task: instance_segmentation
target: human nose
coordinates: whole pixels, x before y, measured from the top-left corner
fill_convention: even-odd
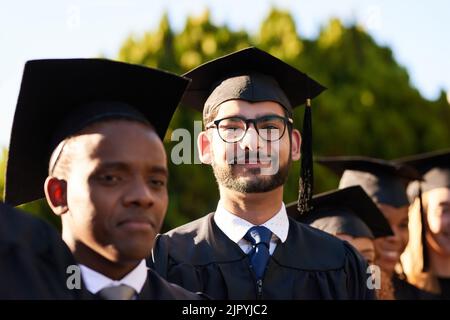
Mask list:
[[[155,196],[151,189],[143,178],[136,178],[133,182],[129,187],[125,196],[124,199],[125,206],[137,206],[147,208],[152,206],[154,202],[154,198]]]
[[[239,143],[241,148],[245,150],[246,149],[250,150],[251,151],[256,151],[260,145],[259,136],[259,135],[253,123],[249,123],[248,126],[247,130],[244,135],[242,139]]]

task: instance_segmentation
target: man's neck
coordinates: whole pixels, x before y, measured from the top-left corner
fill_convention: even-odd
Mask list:
[[[262,193],[243,193],[228,189],[220,186],[220,198],[221,204],[226,210],[247,221],[255,225],[259,225],[264,223],[269,220],[279,212],[283,198],[283,187],[280,187],[271,191]]]
[[[69,239],[64,238],[64,231],[63,234],[63,239],[66,243],[72,252],[77,263],[84,265],[89,268],[113,280],[120,280],[136,268],[141,261],[117,262],[109,260],[102,255],[93,250],[81,242]]]
[[[428,251],[430,262],[430,269],[432,270],[433,274],[437,276],[437,277],[450,278],[450,255],[445,255],[436,251],[430,246],[428,246]]]

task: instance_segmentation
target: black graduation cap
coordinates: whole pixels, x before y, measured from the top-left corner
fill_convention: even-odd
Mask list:
[[[417,198],[419,199],[421,224],[422,228],[421,233],[423,264],[422,270],[425,272],[429,269],[429,260],[428,247],[425,245],[426,241],[426,217],[425,210],[423,205],[422,192],[426,192],[438,188],[450,188],[450,150],[441,150],[410,156],[395,160],[397,163],[412,166],[422,175],[423,179],[411,182],[408,186],[407,192],[410,199],[412,201]]]
[[[230,100],[239,99],[252,102],[269,101],[277,102],[291,114],[293,108],[306,103],[306,107],[303,128],[302,155],[301,165],[302,167],[299,204],[302,212],[307,211],[312,194],[313,175],[312,170],[312,133],[310,100],[319,95],[326,88],[302,72],[277,58],[255,47],[250,47],[205,63],[183,75],[193,80],[183,99],[183,104],[203,112],[204,119],[222,103]]]
[[[397,163],[409,165],[409,166],[413,167],[423,175],[423,180],[420,184],[423,192],[442,187],[446,188],[450,188],[450,150],[441,150],[422,154],[407,157],[395,160]]]
[[[163,138],[175,110],[190,80],[171,73],[141,66],[101,59],[52,59],[28,61],[25,65],[18,101],[13,122],[6,173],[5,194],[4,201],[14,206],[44,197],[43,184],[48,174],[49,160],[54,148],[62,141],[92,123],[107,118],[126,118],[149,123],[154,127],[159,136]]]
[[[312,199],[313,210],[306,214],[299,216],[295,205],[291,204],[287,206],[288,215],[297,219],[297,221],[308,224],[314,227],[332,234],[336,234],[341,233],[350,235],[354,237],[365,237],[371,239],[393,235],[392,229],[381,211],[363,189],[359,186],[353,186],[347,188],[331,191],[316,195]]]
[[[409,204],[408,198],[406,192],[407,182],[414,180],[421,179],[421,175],[413,168],[409,166],[385,160],[367,157],[357,156],[343,156],[339,157],[317,157],[316,162],[325,166],[341,176],[339,188],[343,188],[359,184],[376,203],[384,203],[398,208]]]

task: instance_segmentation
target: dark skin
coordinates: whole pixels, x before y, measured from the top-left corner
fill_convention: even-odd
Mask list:
[[[161,140],[152,128],[141,123],[124,120],[111,120],[94,124],[84,129],[66,142],[53,174],[46,179],[45,188],[47,200],[54,213],[61,216],[63,227],[63,238],[73,253],[78,262],[114,280],[119,280],[129,273],[144,259],[150,255],[154,240],[162,225],[168,204],[167,183],[168,175],[166,154]]]

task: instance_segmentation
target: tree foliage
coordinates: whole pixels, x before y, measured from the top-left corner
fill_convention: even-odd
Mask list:
[[[118,60],[164,69],[180,74],[209,60],[251,45],[261,48],[302,70],[326,86],[328,90],[313,102],[314,155],[366,155],[389,159],[415,153],[448,147],[450,135],[450,107],[443,92],[437,101],[427,101],[411,83],[407,70],[396,61],[390,48],[378,45],[370,35],[357,25],[344,26],[338,19],[333,19],[321,28],[319,35],[314,39],[303,38],[298,34],[295,21],[289,12],[273,9],[261,24],[258,32],[252,35],[242,30],[238,31],[212,23],[208,10],[198,17],[189,17],[180,33],[172,30],[167,15],[163,16],[157,29],[146,32],[139,36],[131,35],[124,42],[118,54]],[[199,217],[215,209],[218,198],[217,187],[211,170],[208,166],[188,164],[176,165],[169,161],[170,179],[169,187],[170,205],[166,220],[165,229],[171,228]],[[170,141],[171,134],[175,128],[185,128],[193,132],[193,120],[201,120],[201,114],[186,108],[179,108],[173,118],[165,140],[168,156],[177,142]],[[336,187],[337,178],[322,168],[315,166],[316,193]],[[285,190],[285,202],[293,201],[297,198],[299,164],[295,162]],[[301,130],[303,107],[295,110],[295,123]],[[30,209],[36,212],[48,212],[42,204]],[[191,139],[193,154],[195,137]]]

